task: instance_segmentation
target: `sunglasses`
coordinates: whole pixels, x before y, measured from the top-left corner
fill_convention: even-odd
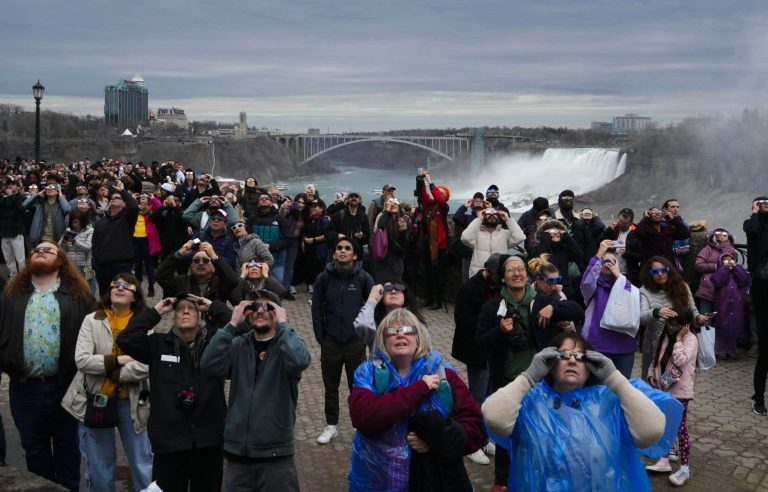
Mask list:
[[[384,335],[388,337],[399,335],[416,335],[416,328],[411,326],[402,326],[400,327],[390,327],[384,329]]]
[[[212,216],[210,220],[213,222],[224,222],[227,220],[226,218],[222,216],[217,214],[217,215]]]
[[[241,223],[238,223],[232,226],[232,230],[240,229],[244,229],[245,228],[245,224]]]
[[[337,245],[335,249],[337,251],[352,251],[353,249],[353,247],[352,246],[344,245]]]
[[[259,199],[260,203],[262,201],[270,201],[272,200],[271,197],[260,197]]]
[[[650,210],[650,214],[661,214],[663,213],[662,210],[655,208]]]
[[[482,215],[487,216],[493,215],[497,215],[499,213],[496,211],[484,211],[482,214]]]
[[[262,263],[254,261],[252,261],[247,264],[248,269],[249,268],[261,268],[262,264]]]
[[[264,311],[274,311],[274,308],[275,309],[273,305],[266,302],[253,302],[245,309],[250,309],[256,312],[260,309]]]
[[[88,200],[86,199],[78,199],[77,203],[80,204],[88,204]]]
[[[725,232],[715,232],[714,235],[719,236],[726,236],[729,234]]]
[[[212,261],[211,260],[210,258],[206,258],[199,257],[195,258],[191,261],[195,264],[200,264],[200,263],[204,264],[208,264]]]
[[[129,290],[133,292],[136,292],[137,288],[135,285],[127,282],[122,281],[118,281],[116,282],[114,281],[110,283],[110,287],[114,289]]]
[[[616,263],[615,260],[611,259],[603,259],[602,262],[603,265],[613,265]]]
[[[57,190],[57,187],[54,185],[49,185],[44,188],[47,190]]]
[[[383,287],[383,289],[385,293],[394,291],[399,292],[405,292],[406,288],[404,285],[400,284],[388,284]]]
[[[539,276],[538,278],[543,281],[547,284],[550,285],[557,284],[561,284],[562,282],[562,278],[561,276],[555,277],[549,277]]]
[[[32,253],[36,253],[51,254],[55,255],[58,254],[58,250],[56,248],[52,247],[40,246],[42,247],[36,247],[32,249]]]
[[[668,267],[664,267],[662,268],[653,269],[649,270],[649,271],[652,276],[658,276],[664,274],[666,274],[670,272],[670,268]]]
[[[122,200],[122,196],[120,195],[114,195],[110,197],[110,200]]]
[[[573,357],[575,360],[580,362],[585,360],[586,355],[585,353],[569,351],[558,351],[558,357],[562,360],[569,360]]]
[[[761,205],[768,204],[768,200],[759,200],[755,202],[756,204]]]

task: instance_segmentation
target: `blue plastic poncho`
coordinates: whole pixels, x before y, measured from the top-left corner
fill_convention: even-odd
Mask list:
[[[396,492],[408,490],[409,465],[411,454],[411,450],[406,441],[408,430],[408,417],[375,438],[364,437],[360,432],[356,432],[353,439],[349,477],[349,491],[377,491]],[[428,374],[436,374],[443,356],[438,352],[432,352],[427,356],[414,361],[410,371],[405,377],[401,377],[387,357],[377,350],[376,358],[381,359],[390,372],[389,384],[385,392],[413,384]],[[375,385],[375,366],[373,360],[365,360],[357,369],[354,376],[354,387],[366,389],[378,394]],[[420,406],[417,411],[439,410],[446,417],[449,413],[435,391]]]
[[[658,457],[668,452],[676,436],[682,412],[682,404],[669,394],[654,389],[641,380],[634,379],[629,382],[651,399],[666,416],[665,433],[658,442],[649,448],[638,450],[632,438],[618,398],[609,388],[603,385],[590,386],[563,394],[558,393],[546,382],[539,383],[525,396],[511,436],[503,437],[488,432],[495,442],[509,451],[511,463],[508,484],[509,491],[651,491],[649,480],[638,451],[650,457]]]

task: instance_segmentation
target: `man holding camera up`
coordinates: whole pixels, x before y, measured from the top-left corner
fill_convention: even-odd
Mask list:
[[[526,265],[521,257],[502,255],[501,260],[502,265],[500,274],[503,285],[499,296],[484,303],[479,316],[475,338],[477,345],[490,353],[490,375],[492,391],[499,389],[513,380],[529,366],[536,352],[534,341],[531,337],[529,324],[531,304],[537,293],[528,281]],[[509,465],[509,455],[502,447],[496,447],[495,484],[503,486],[507,484]]]
[[[119,179],[110,191],[109,210],[95,223],[92,241],[92,259],[100,295],[109,291],[111,280],[119,273],[130,273],[132,268],[134,256],[133,247],[133,234],[139,211],[138,203],[131,193],[125,189],[124,184]]]
[[[164,260],[159,266],[156,273],[156,280],[163,289],[165,296],[177,292],[190,292],[199,296],[224,302],[228,300],[234,301],[236,299],[230,296],[239,282],[238,274],[223,260],[219,257],[211,244],[207,242],[201,242],[198,238],[185,242],[179,250]],[[181,275],[177,274],[178,269],[183,265],[185,259],[192,255],[189,272]]]
[[[231,316],[226,304],[184,293],[161,300],[153,309],[148,307],[134,317],[118,337],[117,343],[124,353],[149,366],[151,397],[147,394],[139,397],[151,399],[151,409],[148,425],[149,438],[154,452],[153,467],[153,479],[164,492],[186,492],[190,486],[192,491],[217,491],[221,489],[223,463],[222,446],[226,405],[223,380],[201,370],[201,357],[210,350],[210,342],[216,332]],[[148,334],[161,320],[162,316],[173,311],[171,331],[163,333],[157,331]],[[210,320],[204,324],[202,312]]]
[[[288,323],[286,311],[282,307],[278,296],[271,291],[259,290],[236,306],[227,325],[217,333],[203,356],[202,368],[220,379],[231,379],[229,409],[226,416],[224,452],[228,460],[225,489],[230,492],[243,491],[299,491],[299,485],[294,459],[294,430],[299,381],[302,373],[310,364],[310,354],[303,339]]]
[[[13,278],[25,265],[25,257],[23,211],[24,196],[19,191],[19,183],[12,178],[8,178],[5,182],[5,188],[0,201],[0,242],[2,246],[2,253],[9,271],[9,278]]]

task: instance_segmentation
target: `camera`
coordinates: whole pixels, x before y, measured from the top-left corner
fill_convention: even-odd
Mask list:
[[[527,335],[524,333],[517,333],[513,335],[510,333],[508,340],[508,346],[511,351],[516,352],[520,352],[528,349],[531,345]]]
[[[194,238],[192,241],[192,249],[195,250],[199,249],[201,242],[202,241],[198,238]]]
[[[187,409],[192,409],[196,403],[197,393],[192,388],[188,388],[190,389],[180,391],[177,395],[178,401],[182,408]]]
[[[512,319],[514,323],[517,323],[522,317],[520,312],[516,306],[515,308],[510,311],[507,311],[507,313],[504,317],[504,319]]]

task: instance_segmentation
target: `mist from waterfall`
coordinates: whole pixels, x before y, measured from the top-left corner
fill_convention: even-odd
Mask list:
[[[614,180],[626,172],[626,154],[619,156],[619,149],[587,148],[559,148],[546,150],[542,155],[518,153],[491,160],[488,165],[475,176],[468,178],[468,185],[460,186],[458,191],[461,196],[471,197],[475,191],[485,191],[489,185],[494,184],[500,188],[500,200],[512,211],[525,211],[536,196],[544,196],[555,202],[561,190],[570,189],[577,194],[589,192]]]

